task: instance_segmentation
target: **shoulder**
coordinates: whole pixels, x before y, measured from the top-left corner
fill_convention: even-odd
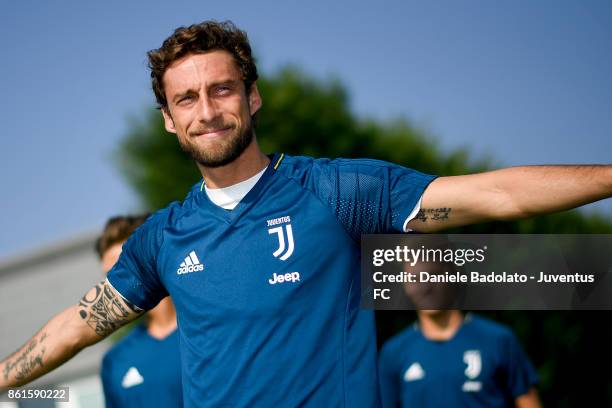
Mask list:
[[[349,186],[358,185],[363,189],[372,183],[363,184],[369,180],[389,180],[390,169],[402,167],[384,161],[371,159],[321,158],[315,158],[304,156],[292,156],[284,155],[279,160],[277,172],[305,188],[315,190],[324,193],[331,189],[351,190]]]
[[[149,223],[152,228],[159,228],[163,229],[169,226],[173,226],[184,216],[192,212],[196,208],[195,199],[196,196],[194,192],[197,187],[199,189],[200,184],[196,183],[192,188],[184,201],[174,201],[164,208],[157,211],[150,216],[145,224]]]
[[[317,159],[312,157],[302,156],[291,156],[282,154],[278,159],[276,166],[277,172],[288,178],[297,180],[306,178],[312,176],[314,171],[317,176],[320,171],[325,171],[330,160],[325,158]]]
[[[382,160],[366,158],[349,159],[345,158],[315,158],[303,156],[284,156],[278,170],[281,174],[302,184],[314,181],[320,182],[325,181],[342,184],[346,183],[347,187],[357,183],[362,188],[378,185],[382,182],[392,184],[400,180],[404,183],[422,186],[429,184],[435,177],[416,170]]]
[[[192,205],[194,200],[195,196],[201,192],[204,184],[203,179],[201,179],[191,186],[183,202],[185,204]]]
[[[183,201],[174,201],[170,203],[165,207],[153,213],[147,220],[145,224],[150,224],[151,227],[163,228],[164,227],[175,224],[179,219],[195,210],[197,206],[196,201],[198,195],[201,191],[204,182],[200,180],[192,185]]]
[[[163,234],[166,229],[174,225],[185,215],[191,212],[194,206],[193,200],[194,196],[190,193],[186,199],[182,202],[176,201],[163,208],[152,213],[142,225],[136,229],[128,241],[128,243],[133,236],[135,240],[139,237],[138,241],[149,240],[159,241],[163,239]]]
[[[476,315],[470,313],[466,317],[465,324],[469,331],[475,335],[487,336],[489,338],[500,340],[514,339],[515,336],[511,329],[507,326],[482,316]]]
[[[287,172],[292,174],[313,171],[321,171],[323,172],[332,170],[348,172],[359,169],[366,171],[369,169],[373,171],[394,167],[402,167],[395,164],[378,159],[362,158],[351,159],[347,158],[316,158],[305,156],[295,156],[285,155],[282,159],[282,166]]]
[[[381,350],[381,358],[384,354],[387,358],[388,357],[397,355],[407,348],[408,348],[416,341],[421,337],[420,333],[414,324],[412,324],[407,327],[398,333],[388,339],[384,344]]]

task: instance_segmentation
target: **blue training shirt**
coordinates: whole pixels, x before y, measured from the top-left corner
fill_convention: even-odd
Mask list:
[[[257,183],[232,211],[214,205],[198,183],[182,204],[175,203],[155,214],[128,239],[118,262],[108,275],[108,280],[120,294],[136,305],[148,310],[167,294],[171,295],[176,306],[179,325],[185,406],[190,407],[223,406],[257,406],[372,407],[378,405],[374,312],[360,309],[360,233],[402,232],[404,222],[434,177],[378,160],[319,159],[286,156],[276,154]]]
[[[135,408],[164,407],[183,407],[178,329],[163,339],[156,339],[149,334],[146,327],[141,324],[136,327],[107,352],[102,360],[101,376],[106,405],[107,408],[131,407]]]
[[[504,326],[484,318],[468,314],[456,334],[448,341],[435,341],[425,338],[416,324],[409,327],[387,341],[381,350],[379,366],[380,384],[383,407],[409,407],[454,408],[515,407],[514,400],[527,392],[538,381],[536,372],[511,330]]]

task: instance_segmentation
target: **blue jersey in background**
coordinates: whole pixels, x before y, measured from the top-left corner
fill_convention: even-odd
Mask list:
[[[144,325],[139,325],[110,349],[105,355],[102,362],[101,375],[106,405],[107,408],[115,408],[128,407],[132,408],[169,407],[183,407],[178,331],[176,330],[163,339],[157,339],[151,336]]]
[[[435,341],[425,338],[416,324],[409,327],[387,341],[381,350],[379,364],[380,385],[383,407],[466,408],[514,407],[514,399],[527,393],[537,381],[536,372],[513,333],[506,327],[484,318],[468,314],[455,335],[447,341]]]
[[[185,403],[187,407],[225,406],[238,407],[291,407],[298,406],[327,407],[372,407],[378,405],[375,328],[373,312],[360,309],[360,233],[402,232],[406,221],[433,177],[392,164],[375,160],[333,160],[275,155],[257,183],[232,211],[213,204],[198,184],[182,204],[174,204],[154,215],[129,238],[117,264],[108,274],[108,280],[129,302],[148,310],[167,294],[171,294],[177,310],[180,338]]]

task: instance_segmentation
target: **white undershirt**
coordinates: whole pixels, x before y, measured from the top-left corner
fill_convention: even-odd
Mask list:
[[[205,191],[210,200],[215,204],[227,210],[233,210],[237,205],[248,193],[256,184],[267,169],[265,168],[255,175],[248,179],[233,185],[227,187],[214,189],[209,188],[205,185]],[[421,197],[403,224],[403,228],[404,232],[408,232],[413,231],[406,225],[419,213],[422,198]]]
[[[236,206],[247,194],[255,185],[264,173],[266,169],[265,167],[262,171],[248,179],[233,185],[227,187],[214,189],[208,188],[205,184],[205,191],[210,200],[215,204],[227,210],[233,210]]]

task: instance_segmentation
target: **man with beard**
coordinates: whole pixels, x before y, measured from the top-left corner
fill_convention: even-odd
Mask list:
[[[360,234],[414,230],[426,232],[493,219],[512,219],[566,209],[612,195],[612,168],[608,166],[523,167],[467,176],[435,178],[403,167],[375,160],[329,160],[261,153],[251,121],[263,104],[256,84],[257,72],[246,35],[230,23],[205,22],[176,30],[159,49],[149,52],[153,88],[168,130],[193,157],[203,177],[181,204],[174,203],[153,215],[126,243],[119,261],[104,280],[85,295],[80,303],[56,316],[20,350],[1,363],[0,388],[23,384],[55,367],[87,345],[100,340],[170,294],[176,305],[179,325],[185,406],[331,406],[370,407],[378,405],[374,313],[360,309],[359,246]]]

